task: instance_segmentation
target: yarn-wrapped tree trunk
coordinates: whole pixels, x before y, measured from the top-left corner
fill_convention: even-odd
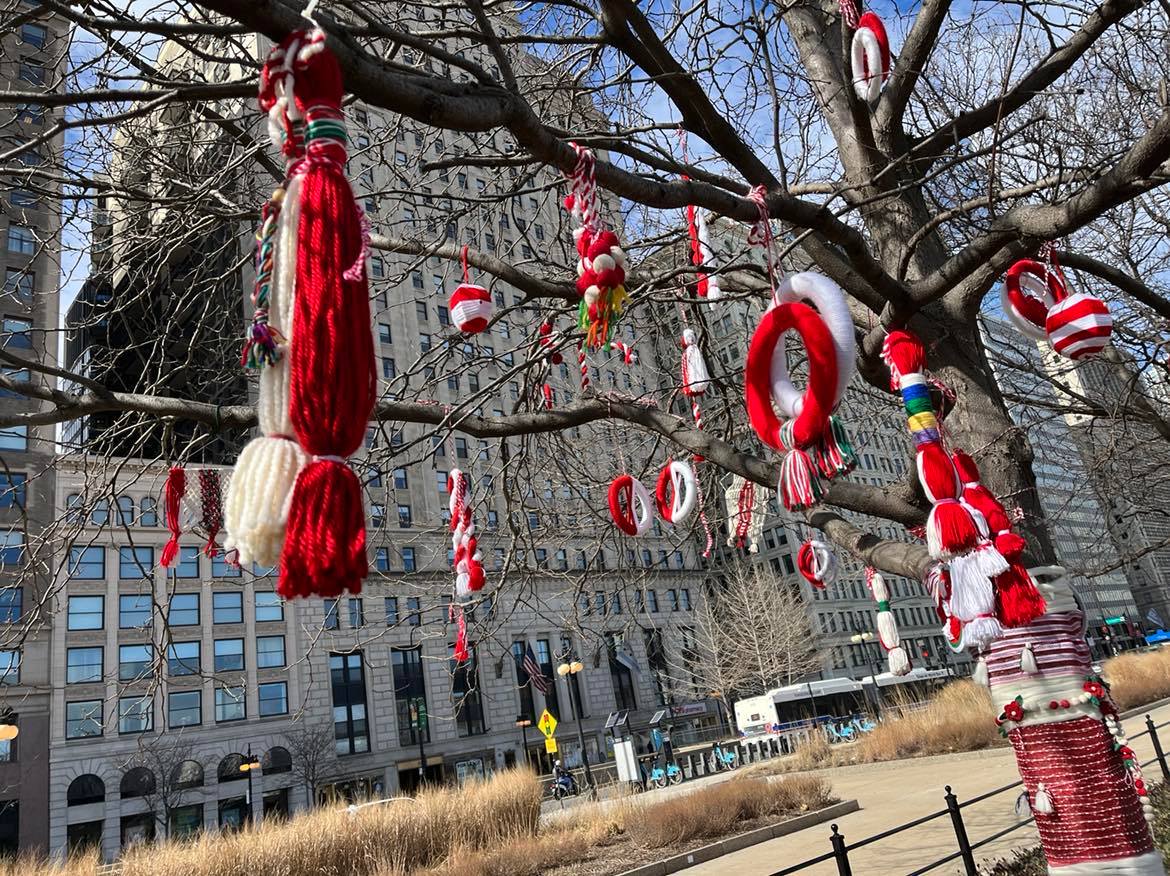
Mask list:
[[[1085,620],[1060,567],[1043,567],[1030,570],[1047,602],[1047,612],[1027,626],[1007,629],[984,654],[993,701],[1002,711],[997,722],[1012,744],[1051,874],[1109,873],[1130,876],[1161,876],[1165,871],[1161,855],[1155,851],[1147,821],[1154,817],[1137,759],[1127,745],[1106,684],[1092,671],[1090,652],[1084,638]]]

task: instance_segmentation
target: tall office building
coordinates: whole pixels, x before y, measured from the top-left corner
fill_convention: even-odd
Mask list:
[[[15,724],[20,735],[13,741],[0,742],[0,853],[47,848],[49,745],[48,613],[55,558],[49,548],[54,518],[54,426],[22,424],[18,418],[42,409],[43,402],[0,389],[0,414],[7,422],[0,430],[0,724]],[[50,133],[62,114],[31,101],[0,106],[0,153],[5,157],[0,174],[0,231],[4,241],[0,254],[3,288],[0,298],[4,377],[50,387],[56,380],[20,363],[24,361],[52,366],[57,363],[57,343],[61,201],[52,166],[63,148],[61,135]],[[0,88],[7,92],[60,91],[70,35],[66,23],[31,4],[6,1],[0,3],[0,17],[28,11],[22,23],[0,34]]]
[[[1109,635],[1129,635],[1128,623],[1140,618],[1133,579],[1108,536],[1108,511],[1094,485],[1098,477],[1076,414],[1066,412],[1074,407],[1054,389],[1050,376],[1056,362],[1007,323],[985,316],[980,318],[992,368],[1008,402],[1010,416],[1025,431],[1034,456],[1032,463],[1040,503],[1059,561],[1069,572],[1069,580],[1081,600],[1094,638],[1103,638],[1105,627]]]
[[[582,392],[574,357],[535,376],[520,367],[537,350],[537,328],[556,307],[472,269],[472,279],[490,287],[497,318],[490,331],[466,338],[452,326],[447,298],[462,276],[457,262],[427,255],[432,246],[468,246],[532,269],[542,262],[570,270],[575,258],[553,170],[535,167],[486,173],[465,156],[513,152],[506,134],[456,135],[357,104],[348,108],[351,179],[376,234],[406,241],[419,255],[376,251],[369,263],[374,338],[383,397],[432,403],[450,415],[440,428],[383,421],[370,427],[365,447],[351,460],[367,491],[371,572],[360,597],[284,603],[275,596],[272,570],[242,569],[199,553],[199,538],[184,539],[176,569],[167,573],[156,564],[165,538],[159,506],[166,465],[118,454],[129,449],[101,438],[112,426],[92,423],[78,434],[78,451],[99,450],[110,463],[102,469],[80,454],[62,463],[56,496],[71,525],[62,543],[52,657],[51,848],[98,844],[106,857],[149,835],[181,834],[301,807],[312,797],[354,799],[411,790],[423,779],[457,781],[527,759],[547,769],[551,758],[534,724],[545,707],[560,720],[557,755],[573,766],[582,760],[570,679],[555,672],[561,662],[580,662],[581,735],[592,764],[605,762],[613,736],[603,731],[610,713],[628,712],[628,726],[644,736],[651,716],[664,708],[686,725],[715,723],[706,703],[687,701],[671,684],[686,663],[689,617],[702,592],[702,577],[690,538],[657,525],[637,541],[618,535],[606,511],[607,481],[622,470],[648,471],[652,446],[611,425],[580,426],[559,434],[476,439],[457,428],[463,414],[495,417],[544,407],[546,381],[555,407],[567,405]],[[132,385],[138,371],[118,357],[122,347],[147,348],[126,319],[127,342],[94,331],[93,307],[126,292],[149,311],[157,287],[121,284],[118,275],[134,275],[134,236],[159,224],[143,205],[109,202],[98,249],[109,252],[92,300],[78,305],[77,362],[98,362]],[[454,664],[447,479],[455,467],[468,474],[488,583],[481,597],[465,608],[473,659]],[[586,362],[597,391],[636,394],[647,391],[655,357],[628,364],[618,355],[596,354]],[[218,274],[237,332],[243,329],[249,270]],[[328,728],[314,792],[304,787],[304,729]],[[246,261],[252,228],[241,225],[214,240],[228,264]],[[255,176],[229,192],[258,204],[272,184]],[[538,81],[540,62],[521,55],[516,62],[521,80]],[[215,363],[209,352],[198,367],[238,375],[233,357]],[[141,172],[140,163],[113,156],[112,173]],[[194,70],[189,55],[163,53],[175,70]],[[639,327],[622,325],[622,338],[637,345]],[[181,124],[168,128],[168,143],[185,136]],[[452,46],[486,63],[476,48]],[[240,771],[251,754],[260,769]],[[406,52],[405,62],[432,65]]]

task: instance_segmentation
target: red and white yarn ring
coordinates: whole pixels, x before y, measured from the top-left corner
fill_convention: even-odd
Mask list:
[[[680,524],[688,518],[696,506],[697,493],[695,477],[692,468],[683,462],[669,460],[661,471],[656,486],[656,502],[659,513],[667,523]]]
[[[649,493],[641,482],[629,474],[625,474],[614,479],[609,488],[608,499],[611,516],[615,523],[621,531],[630,536],[640,536],[650,529],[652,521],[652,503]]]
[[[1057,353],[1072,360],[1078,360],[1098,354],[1109,342],[1113,323],[1112,317],[1105,303],[1098,298],[1082,293],[1077,293],[1058,302],[1049,309],[1045,324],[1048,339]]]
[[[1023,259],[1014,263],[1006,273],[1001,298],[1003,309],[1017,329],[1032,340],[1042,341],[1047,339],[1045,326],[1049,309],[1067,296],[1066,284],[1059,271],[1051,269],[1042,262],[1029,259]]]
[[[811,539],[802,544],[798,551],[797,558],[797,567],[802,576],[814,587],[822,590],[835,582],[837,570],[837,559],[835,554],[827,544],[819,540]]]
[[[804,301],[814,306],[830,332],[837,365],[837,384],[832,408],[836,407],[845,395],[854,371],[856,359],[856,346],[853,323],[844,294],[840,287],[828,277],[815,272],[801,272],[786,277],[776,291],[773,305]],[[783,347],[784,341],[783,335],[778,342],[771,364],[771,379],[773,400],[783,415],[791,418],[799,415],[803,405],[803,391],[796,389],[791,380]]]
[[[482,286],[462,282],[449,297],[449,310],[452,321],[461,332],[471,334],[482,332],[487,326],[492,314],[492,301],[489,291]]]
[[[882,85],[889,76],[890,64],[890,49],[888,37],[881,20],[872,12],[866,12],[859,20],[851,43],[851,62],[854,90],[859,99],[871,104],[880,96]]]

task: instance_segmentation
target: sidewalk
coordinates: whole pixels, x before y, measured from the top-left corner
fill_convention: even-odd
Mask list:
[[[829,781],[836,798],[858,800],[861,810],[837,820],[840,831],[851,843],[944,808],[944,786],[950,784],[961,802],[1019,779],[1011,748],[815,771]],[[892,876],[909,873],[958,849],[949,816],[945,816],[850,853],[853,873],[866,876]],[[760,844],[685,870],[687,876],[764,876],[830,850],[828,825],[818,826]],[[967,832],[972,843],[1019,822],[1013,811],[1018,791],[1009,791],[962,810]],[[1012,851],[1039,844],[1033,825],[1027,825],[976,852],[980,864],[1012,856]],[[836,864],[832,860],[800,872],[803,876],[837,876]],[[1130,743],[1143,762],[1155,756],[1148,735]],[[1125,720],[1124,727],[1131,737],[1144,730],[1144,711]],[[1170,703],[1150,712],[1156,725],[1170,720]],[[962,873],[961,864],[947,864],[932,872],[942,874]],[[1162,781],[1157,764],[1145,768],[1152,782]],[[1170,727],[1160,733],[1165,748],[1170,739]]]

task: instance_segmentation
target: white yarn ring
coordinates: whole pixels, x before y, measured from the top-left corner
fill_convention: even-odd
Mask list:
[[[646,533],[651,527],[653,516],[653,504],[648,491],[639,479],[631,477],[632,499],[637,507],[636,535],[640,536]]]
[[[827,276],[814,272],[802,272],[785,277],[776,292],[774,304],[808,301],[816,308],[832,337],[837,366],[837,384],[832,407],[839,405],[847,390],[855,368],[856,356],[856,344],[852,320],[843,290]],[[770,376],[773,400],[783,415],[788,418],[798,417],[802,409],[804,393],[793,385],[788,368],[783,335],[777,345],[771,361]]]
[[[854,90],[859,99],[870,104],[874,103],[880,95],[883,78],[882,51],[877,36],[867,27],[859,27],[854,33],[851,46],[851,61]]]
[[[1019,312],[1011,300],[1007,282],[1001,284],[1001,305],[1008,318],[1020,333],[1035,341],[1047,341],[1048,337],[1045,328],[1036,325]],[[1029,296],[1043,302],[1046,308],[1051,308],[1055,302],[1048,285],[1041,277],[1025,272],[1019,276],[1020,289]]]
[[[656,499],[659,512],[667,522],[676,525],[685,521],[693,511],[696,504],[697,492],[694,474],[690,466],[678,461],[670,461],[659,475],[656,492]],[[671,487],[670,503],[667,504],[667,486]]]

